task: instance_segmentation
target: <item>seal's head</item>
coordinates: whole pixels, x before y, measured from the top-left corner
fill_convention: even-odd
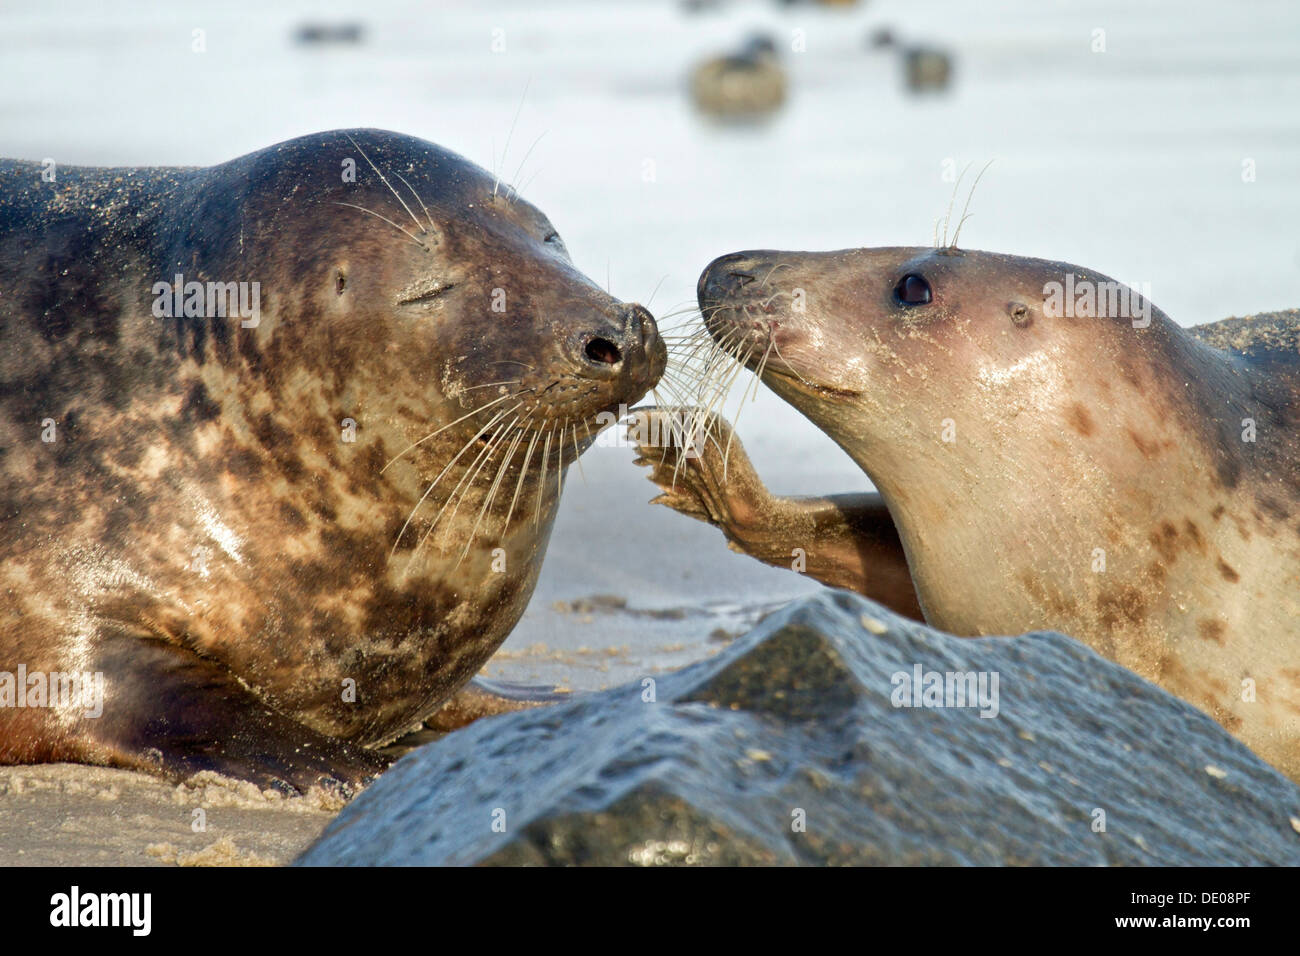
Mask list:
[[[917,437],[933,436],[945,450],[986,474],[1035,485],[1043,447],[1104,432],[1151,434],[1171,411],[1183,419],[1186,394],[1169,395],[1171,359],[1195,361],[1198,348],[1138,292],[1093,271],[1065,263],[949,248],[875,248],[812,253],[757,251],[726,255],[712,262],[699,279],[698,294],[705,324],[718,344],[762,374],[763,380],[837,440],[876,480],[935,484],[928,463],[918,460]],[[1234,468],[1215,428],[1196,427],[1209,441],[1208,454],[1229,480]],[[1131,392],[1132,403],[1115,401],[1121,391]],[[1216,382],[1223,372],[1206,369]]]
[[[261,280],[261,312],[256,325],[207,317],[217,360],[193,369],[222,409],[194,432],[193,440],[255,470],[260,484],[277,492],[222,507],[227,524],[260,542],[295,542],[302,557],[291,602],[277,613],[314,615],[318,632],[399,642],[423,677],[393,692],[410,720],[473,673],[521,615],[537,576],[567,466],[592,443],[599,428],[656,384],[667,353],[647,310],[612,298],[574,267],[556,230],[544,214],[475,165],[433,143],[382,131],[356,130],[307,136],[200,173],[181,193],[196,207],[168,220],[181,223],[166,261],[194,256],[216,275]],[[238,207],[205,180],[246,183]],[[384,715],[386,734],[397,717]]]
[[[1065,263],[948,248],[877,248],[818,253],[746,252],[719,257],[703,272],[698,289],[704,322],[716,341],[847,450],[881,491],[902,534],[929,620],[960,633],[1010,632],[1077,621],[1079,633],[1145,617],[1131,591],[1189,568],[1167,559],[1171,548],[1204,546],[1182,514],[1194,502],[1205,515],[1224,505],[1241,478],[1250,449],[1240,439],[1241,420],[1254,414],[1250,389],[1239,368],[1188,335],[1134,290],[1095,272]],[[1122,594],[1098,594],[1088,609],[1055,607],[1034,578],[1063,561],[1086,564],[1094,548],[1151,553]],[[1007,581],[1005,588],[938,570],[962,553]],[[1063,510],[1095,525],[1079,539],[1051,531]],[[1197,586],[1220,589],[1231,582],[1209,579]]]
[[[557,231],[544,214],[480,168],[432,143],[384,131],[358,130],[308,136],[204,172],[216,180],[239,174],[249,181],[244,217],[235,221],[225,201],[204,209],[207,190],[192,189],[201,236],[187,230],[175,242],[192,256],[196,245],[220,249],[225,273],[251,273],[241,262],[292,263],[263,277],[263,315],[237,349],[245,355],[273,349],[336,385],[352,407],[385,411],[382,427],[396,441],[424,438],[429,423],[444,425],[477,408],[492,408],[493,415],[471,416],[446,431],[445,442],[475,434],[490,420],[511,430],[550,432],[586,443],[596,417],[644,394],[664,370],[665,350],[648,310],[613,299],[574,267]]]

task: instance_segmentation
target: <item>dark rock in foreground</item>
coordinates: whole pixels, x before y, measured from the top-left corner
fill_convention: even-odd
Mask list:
[[[1122,864],[1300,864],[1300,791],[1196,709],[1064,636],[1048,633],[1012,638],[958,639],[907,621],[856,595],[830,591],[777,612],[718,656],[657,680],[654,703],[640,683],[581,697],[554,707],[481,721],[407,756],[348,807],[298,862],[302,864]],[[895,707],[890,701],[920,671],[982,673],[989,705],[996,684],[996,716],[982,717],[980,707]]]

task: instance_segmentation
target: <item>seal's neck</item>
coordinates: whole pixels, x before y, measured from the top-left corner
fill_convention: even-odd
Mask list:
[[[1254,492],[1241,445],[1242,420],[1258,412],[1249,378],[1176,329],[1146,343],[1118,375],[1067,375],[1028,395],[1023,382],[1012,400],[967,404],[955,418],[952,440],[912,422],[916,436],[855,453],[881,492],[899,529],[923,609],[932,624],[963,635],[1013,633],[1046,628],[1062,630],[1149,674],[1164,642],[1198,625],[1177,609],[1193,594],[1203,606],[1231,607],[1242,598],[1232,566],[1248,558],[1229,515],[1249,515]]]

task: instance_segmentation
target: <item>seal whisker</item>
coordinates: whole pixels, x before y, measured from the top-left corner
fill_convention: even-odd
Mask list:
[[[715,410],[725,399],[736,379],[743,370],[753,350],[751,345],[742,357],[732,365],[720,366],[714,391],[705,398],[701,390],[702,404],[693,416],[689,431],[692,439],[699,434],[702,424],[703,432],[700,441],[706,443],[713,438],[712,425],[716,420],[714,416]],[[733,333],[738,334],[739,330],[732,329],[718,344],[718,355],[734,358],[727,349]],[[673,481],[675,485],[683,457],[679,456],[674,466]],[[726,475],[726,463],[724,457],[724,480]]]
[[[719,343],[713,343],[713,347],[703,365],[690,385],[694,387],[696,404],[703,406],[711,405],[719,390],[723,388],[722,381],[732,358],[725,348],[739,332],[730,329]],[[702,407],[701,415],[708,414]]]
[[[720,392],[724,393],[730,386],[730,382],[723,383],[733,372],[732,362],[738,361],[737,354],[731,350],[734,345],[738,351],[743,332],[738,329],[732,329],[720,340],[714,343],[714,348],[710,353],[705,371],[706,375],[701,384],[701,396],[704,386],[711,386],[714,390],[711,394],[715,396]]]
[[[742,396],[742,404],[744,404],[746,397],[752,395],[749,399],[751,402],[757,400],[758,388],[762,381],[762,375],[774,347],[775,341],[775,335],[769,331],[769,340],[766,348],[753,375],[753,384]],[[740,416],[738,411],[737,420]]]
[[[962,211],[957,228],[954,234],[950,248],[955,249],[957,244],[962,226],[969,216],[967,212],[975,190],[987,169],[991,166],[994,160],[990,159],[980,171],[969,190],[967,199]]]
[[[370,215],[375,217],[397,229],[405,235],[413,242],[428,252],[428,247],[415,236],[403,227],[382,215],[364,207],[351,203],[336,201],[332,204],[357,209]]]
[[[518,393],[504,395],[483,404],[455,420],[441,427],[409,445],[386,463],[380,471],[382,475],[389,466],[419,445],[435,437],[442,432],[491,407],[518,395]]]
[[[718,347],[711,357],[711,367],[708,385],[713,389],[708,400],[709,411],[726,396],[744,366],[738,350],[743,347],[743,333],[739,330],[735,330],[718,343]]]
[[[522,405],[521,403],[513,408],[495,414],[492,419],[470,438],[434,479],[412,509],[395,540],[389,555],[391,560],[402,538],[418,510],[441,480],[473,443],[478,438],[496,423]]]
[[[577,425],[575,422],[572,427],[572,433],[574,453],[574,459],[578,466],[579,470],[584,486],[586,486],[585,471],[581,462],[581,453],[578,442]]]
[[[525,153],[513,178],[513,182],[519,182],[522,171],[528,159],[535,148],[545,136],[548,131],[543,131],[533,142]],[[511,188],[514,198],[506,201],[511,204],[520,197],[520,189],[512,185]],[[504,165],[504,153],[502,159]]]
[[[769,327],[769,340],[752,378],[751,384],[747,386],[741,397],[726,446],[723,451],[724,472],[724,480],[727,473],[727,464],[731,447],[736,433],[735,428],[739,421],[751,389],[753,394],[751,401],[756,401],[762,380],[762,374],[775,343],[775,335]]]
[[[772,274],[780,268],[784,267],[791,268],[790,263],[779,262],[770,269],[760,285],[760,288],[765,287]]]
[[[489,460],[498,440],[514,423],[507,424],[502,422],[468,467],[448,497],[412,553],[412,560],[436,529],[448,507],[455,502],[447,522],[453,521],[465,496],[469,491],[486,461]]]
[[[560,435],[558,443],[558,461],[556,470],[557,476],[557,497],[562,495],[562,485],[564,470],[563,462],[564,446],[564,432],[563,423],[560,426]],[[552,425],[552,431],[557,426]]]
[[[802,383],[811,387],[816,387],[804,377],[798,371],[781,353],[779,348],[776,344],[774,338],[773,342],[774,348],[777,355],[788,370],[794,374]]]
[[[539,431],[533,430],[516,485],[515,491],[505,518],[504,528],[508,528],[511,517],[519,499],[533,453],[540,435]],[[529,419],[525,419],[526,426]]]
[[[474,458],[451,492],[424,534],[420,541],[421,546],[429,538],[442,520],[442,515],[452,503],[451,514],[447,516],[447,524],[443,524],[442,542],[445,547],[451,523],[460,509],[483,468],[491,459],[503,437],[508,435],[519,419],[518,415],[509,423],[500,423],[480,452]]]
[[[678,368],[692,373],[692,377],[703,375],[711,368],[719,351],[719,346],[708,333],[706,329],[701,329],[699,334],[694,340],[681,344],[670,352],[672,363]],[[729,330],[725,337],[730,338],[735,330]]]
[[[426,232],[423,225],[415,215],[409,206],[387,179],[382,172],[363,150],[359,146],[351,135],[345,133],[348,139],[378,176],[411,217],[416,226],[422,233]]]
[[[653,289],[651,294],[644,303],[646,308],[648,309],[657,293],[665,280],[668,278],[668,274],[664,274]]]
[[[404,184],[420,204],[430,224],[430,232],[436,232],[436,227],[433,218],[427,206],[419,194],[401,174],[394,171],[394,173]]]
[[[701,364],[697,366],[672,368],[661,381],[660,385],[676,402],[684,405],[697,406],[701,404],[714,376],[714,367],[710,364]]]
[[[771,295],[754,303],[758,307],[766,309],[779,298],[783,296],[788,296],[793,298],[793,294],[782,290],[778,290]],[[773,327],[770,320],[767,325],[767,329],[770,335]],[[748,306],[744,308],[748,317]]]
[[[457,560],[455,567],[459,566],[469,551],[485,515],[495,498],[500,486],[501,481],[509,466],[524,435],[524,431],[513,426],[520,421],[517,416],[510,426],[513,430],[513,439],[506,453],[503,457],[473,526],[466,540],[465,546]]]
[[[690,334],[695,334],[701,331],[697,323],[700,313],[699,306],[687,303],[681,303],[665,311],[659,315],[657,321],[664,322],[685,316],[690,317],[688,321],[680,325],[665,328],[661,336],[671,335],[677,337]]]
[[[551,441],[552,437],[552,433],[548,432],[545,438],[540,465],[541,471],[536,507],[534,524],[537,525],[540,521],[540,515],[542,499],[545,497],[545,481]]]
[[[524,190],[525,192],[544,167],[539,167],[520,188],[515,190],[516,196],[519,196]]]
[[[670,350],[688,357],[698,354],[702,350],[711,350],[714,341],[706,329],[702,328],[688,337],[673,338]]]
[[[743,358],[736,363],[736,370],[728,381],[726,388],[723,392],[724,396],[731,388],[741,372],[745,370],[746,364],[755,350],[752,345],[745,353]],[[727,454],[730,448],[730,439],[727,446],[723,451],[723,479],[725,483],[727,476]],[[742,409],[743,407],[743,395],[742,397]]]
[[[946,212],[943,218],[943,243],[939,248],[947,247],[948,243],[947,240],[948,230],[953,205],[961,183],[970,166],[969,161],[964,167],[954,183],[954,186]]]
[[[525,87],[515,113],[504,144],[500,162],[502,168],[496,172],[492,195],[493,200],[497,197],[500,183],[500,175],[503,170],[511,139],[526,97],[531,81],[531,76],[526,82]]]
[[[712,343],[697,343],[689,350],[670,351],[669,358],[673,376],[684,381],[694,382],[702,379],[711,367],[715,350]]]
[[[504,381],[485,383],[477,385],[463,387],[461,391],[466,392],[478,389],[502,386],[518,384],[521,384],[521,380],[504,380]]]

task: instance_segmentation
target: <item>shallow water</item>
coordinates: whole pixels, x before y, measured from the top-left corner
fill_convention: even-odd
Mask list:
[[[518,184],[557,224],[578,265],[623,298],[646,300],[658,314],[692,302],[697,273],[714,256],[737,249],[929,244],[952,190],[944,169],[995,161],[978,188],[962,245],[1082,263],[1127,282],[1150,282],[1153,300],[1182,324],[1300,305],[1300,5],[1287,2],[1103,2],[875,0],[847,13],[736,2],[715,13],[689,14],[671,2],[366,3],[239,3],[70,3],[12,6],[0,16],[0,154],[87,164],[210,164],[316,129],[383,126],[443,143]],[[490,671],[495,676],[597,687],[703,656],[774,604],[818,586],[729,552],[714,530],[644,502],[654,493],[625,448],[595,448],[574,468],[534,603]],[[791,99],[776,121],[751,129],[719,128],[694,116],[683,87],[696,60],[732,47],[761,26],[787,51],[801,30],[807,52],[785,54]],[[867,488],[857,468],[798,414],[764,391],[740,419],[739,433],[772,490],[788,494]],[[902,37],[948,47],[957,59],[954,88],[946,95],[918,99],[903,91],[895,57],[865,49],[865,34],[885,24]],[[366,36],[356,47],[306,49],[292,43],[293,29],[304,21],[360,21]],[[606,594],[661,615],[632,614],[608,601],[574,610],[567,602]],[[205,30],[206,53],[191,51],[193,30]],[[1106,53],[1090,52],[1097,28],[1105,29]],[[1258,178],[1242,182],[1246,160],[1253,160]]]

